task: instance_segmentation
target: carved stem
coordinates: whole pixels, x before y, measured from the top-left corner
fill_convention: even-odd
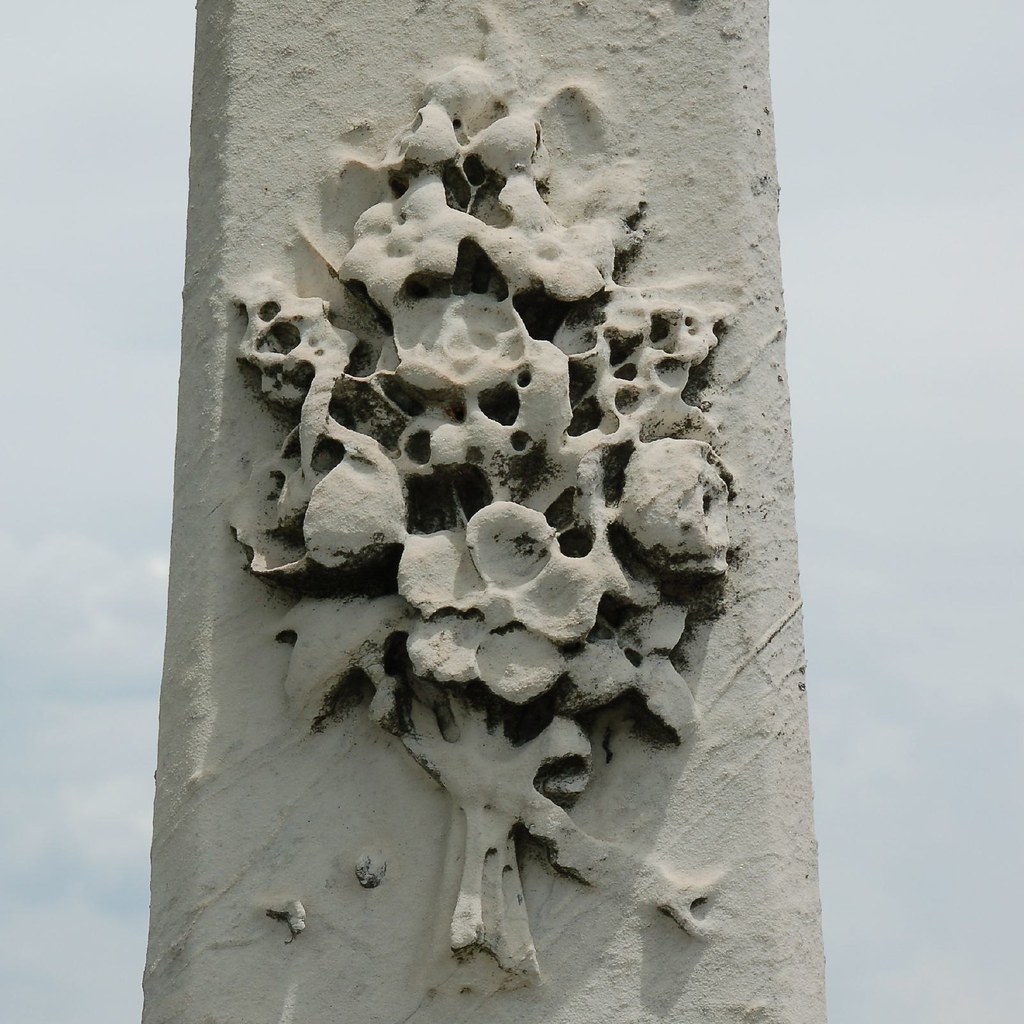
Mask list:
[[[525,906],[512,831],[514,823],[488,805],[463,807],[466,827],[464,862],[460,888],[451,924],[451,947],[457,953],[481,948],[492,954],[502,968],[533,976],[538,974],[537,960]]]

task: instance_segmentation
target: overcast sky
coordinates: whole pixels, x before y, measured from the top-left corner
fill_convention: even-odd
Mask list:
[[[773,10],[773,72],[782,198],[782,226],[818,831],[831,1024],[1018,1024],[1024,1004],[1024,689],[1020,651],[1024,626],[1022,260],[1024,164],[1024,4],[1019,0],[859,0],[776,0]],[[193,6],[168,0],[37,0],[5,12],[0,199],[2,221],[4,497],[0,517],[0,1007],[12,1023],[97,1024],[139,1020],[147,914],[148,849],[164,605],[184,233]]]

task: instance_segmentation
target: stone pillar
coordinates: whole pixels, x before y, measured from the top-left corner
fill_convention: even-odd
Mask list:
[[[822,969],[796,559],[765,0],[528,0],[490,5],[451,0],[200,0],[171,583],[156,809],[145,1024],[701,1022],[823,1023]]]

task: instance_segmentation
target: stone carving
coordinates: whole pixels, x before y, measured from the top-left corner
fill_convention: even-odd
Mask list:
[[[414,121],[379,161],[353,156],[342,175],[372,195],[337,261],[322,257],[349,294],[345,304],[299,295],[280,279],[255,279],[238,299],[247,321],[239,359],[257,373],[264,396],[291,424],[279,451],[254,467],[231,521],[257,578],[291,588],[299,597],[278,638],[294,646],[286,686],[320,730],[336,715],[368,699],[369,712],[452,797],[466,819],[462,880],[451,923],[451,947],[458,955],[484,949],[509,972],[536,976],[538,967],[519,878],[516,845],[527,836],[542,846],[554,868],[588,885],[626,872],[644,897],[695,934],[704,890],[576,827],[568,811],[588,783],[592,756],[586,727],[595,711],[626,697],[643,704],[656,741],[680,743],[696,722],[694,699],[673,661],[693,593],[726,571],[728,476],[715,455],[715,425],[684,397],[691,369],[709,356],[724,309],[693,308],[678,287],[628,287],[620,282],[622,264],[641,243],[641,202],[629,165],[617,165],[560,199],[549,191],[542,104],[517,103],[483,64],[466,63],[431,83]],[[583,103],[581,86],[567,86],[558,96]]]

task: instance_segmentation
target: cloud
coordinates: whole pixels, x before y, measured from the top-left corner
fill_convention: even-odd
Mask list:
[[[1024,216],[1013,172],[1024,157],[1021,133],[1006,132],[1021,85],[1020,62],[1010,53],[1024,25],[1024,8],[1007,0],[980,2],[965,19],[950,5],[871,2],[855,9],[800,2],[773,8],[774,83],[782,196],[782,227],[802,575],[808,646],[808,683],[831,1024],[971,1021],[988,1024],[1019,1018],[1024,992],[1014,957],[1024,902],[1016,877],[1024,860],[1024,827],[1019,780],[1024,777],[1024,692],[1015,642],[1024,608],[1016,567],[1024,563],[1024,539],[1012,525],[1024,500],[1019,392],[1024,366],[1015,300]]]
[[[0,533],[0,563],[5,567],[0,599],[0,651],[5,667],[1,687],[17,699],[46,693],[96,698],[114,691],[141,688],[153,693],[160,674],[167,573],[166,557],[161,553],[132,554],[118,551],[90,537],[76,534],[57,534],[30,540]]]
[[[831,1024],[851,1024],[855,1021],[926,1021],[931,1024],[1004,1024],[1019,1018],[1024,994],[1024,984],[1012,982],[1008,985],[998,974],[979,964],[966,962],[963,958],[934,951],[926,958],[912,954],[911,961],[880,971],[877,988],[873,991],[864,990],[857,998],[857,1015],[844,1015],[831,1019]]]
[[[5,879],[50,890],[67,889],[67,879],[86,879],[92,890],[119,904],[118,889],[128,878],[136,889],[146,878],[146,862],[151,832],[153,777],[156,755],[156,689],[145,695],[81,700],[32,700],[32,717],[10,722],[3,729],[5,759],[22,767],[16,774],[6,773],[0,779],[0,806],[4,820],[19,825],[0,834],[0,861]]]
[[[0,932],[0,990],[3,994],[5,1019],[21,1022],[45,1022],[49,1024],[110,1024],[115,1021],[139,1021],[142,1007],[141,986],[146,940],[145,901],[139,901],[131,914],[113,914],[98,908],[87,899],[62,892],[56,901],[48,896],[45,888],[26,895],[27,899],[5,902],[5,926]]]
[[[0,817],[6,824],[0,832],[0,894],[6,926],[0,931],[0,989],[3,993],[5,1019],[53,1024],[103,1024],[115,1020],[138,1020],[141,1007],[140,984],[145,952],[153,770],[156,748],[156,690],[144,696],[47,700],[30,695],[8,711],[0,730],[3,769],[0,773]]]

